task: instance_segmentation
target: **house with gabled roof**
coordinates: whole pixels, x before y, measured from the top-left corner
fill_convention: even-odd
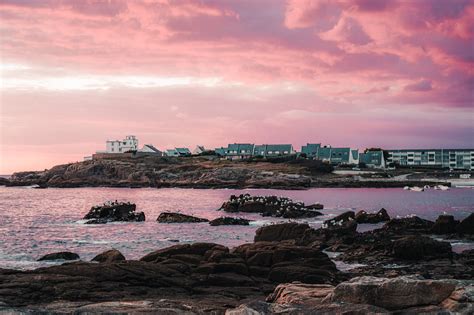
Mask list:
[[[295,153],[291,144],[264,144],[262,145],[255,145],[253,155],[256,156],[270,157],[283,156],[290,155]]]

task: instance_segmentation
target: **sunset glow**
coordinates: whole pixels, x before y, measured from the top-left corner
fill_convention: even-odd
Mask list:
[[[0,0],[0,175],[22,170],[40,170],[57,164],[76,161],[104,147],[104,141],[134,134],[144,143],[152,143],[160,149],[200,144],[212,148],[235,142],[270,143],[292,143],[296,148],[307,142],[320,142],[336,146],[400,148],[434,147],[474,147],[474,1],[438,1],[434,0],[404,1],[353,0],[349,1],[222,1],[28,0]]]

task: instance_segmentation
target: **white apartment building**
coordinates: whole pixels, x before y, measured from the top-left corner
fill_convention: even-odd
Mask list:
[[[125,139],[121,140],[107,140],[106,143],[106,153],[122,153],[133,150],[134,151],[138,150],[138,140],[135,136],[131,135],[125,137]]]
[[[388,163],[392,163],[404,166],[423,166],[438,167],[454,169],[463,169],[470,170],[474,169],[474,149],[417,149],[409,150],[388,150]]]

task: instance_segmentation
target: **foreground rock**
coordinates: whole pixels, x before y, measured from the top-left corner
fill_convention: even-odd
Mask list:
[[[454,233],[456,232],[456,228],[459,223],[459,221],[455,220],[453,215],[440,215],[435,222],[431,229],[431,232],[435,234],[449,234]]]
[[[243,218],[223,217],[219,218],[217,218],[213,220],[212,220],[208,223],[212,226],[227,225],[250,225],[248,224],[252,221]]]
[[[326,233],[331,234],[352,234],[356,232],[357,228],[357,222],[355,219],[355,213],[352,211],[347,211],[331,219],[324,221],[322,227]]]
[[[303,202],[294,202],[288,198],[273,196],[251,196],[248,194],[244,194],[238,196],[232,195],[229,201],[225,202],[221,207],[220,210],[233,213],[238,212],[259,213],[266,216],[289,218],[307,218],[322,215],[322,213],[314,210],[317,205],[312,205],[309,207],[305,206]]]
[[[47,254],[38,259],[38,261],[43,261],[62,260],[79,260],[80,258],[78,254],[70,252],[55,252],[57,253],[53,253]]]
[[[162,223],[193,223],[208,222],[209,220],[192,216],[179,213],[167,212],[163,212],[158,216],[157,221],[157,222]]]
[[[367,213],[366,211],[362,210],[355,214],[355,220],[360,224],[374,224],[382,222],[390,221],[390,217],[387,212],[383,207],[382,209],[375,213]]]
[[[335,288],[331,300],[333,301],[357,304],[368,304],[381,307],[390,310],[398,310],[416,306],[437,305],[441,303],[450,296],[456,286],[453,282],[434,280],[421,280],[411,277],[400,277],[392,279],[371,277],[360,277],[340,284]]]
[[[124,261],[126,260],[122,253],[119,251],[115,249],[111,249],[111,250],[106,251],[94,257],[91,261],[99,262],[100,263],[111,263],[115,262]]]
[[[314,285],[299,283],[292,283],[280,284],[266,299],[267,303],[259,302],[248,303],[227,311],[226,314],[230,315],[282,313],[287,314],[316,314],[320,313],[341,314],[384,314],[401,313],[406,314],[428,313],[441,314],[453,312],[467,314],[471,313],[474,309],[474,280],[469,283],[453,280],[426,280],[411,276],[391,279],[372,277],[358,277],[334,286],[330,285]]]
[[[304,235],[306,231],[312,230],[308,224],[303,224],[292,222],[288,223],[285,223],[269,225],[264,226],[257,229],[254,239],[254,242],[267,241],[272,241],[295,240],[300,239]]]
[[[128,202],[114,202],[109,202],[102,205],[92,207],[90,211],[85,215],[83,219],[90,220],[85,223],[88,224],[104,224],[110,222],[134,222],[145,221],[145,216],[143,212],[136,212],[136,205]]]

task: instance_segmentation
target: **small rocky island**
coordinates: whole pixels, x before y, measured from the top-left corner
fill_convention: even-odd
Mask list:
[[[229,200],[222,205],[220,209],[221,210],[232,213],[237,212],[258,213],[263,216],[267,216],[287,218],[309,218],[322,215],[321,212],[316,211],[316,209],[323,209],[323,205],[319,204],[308,205],[308,206],[301,202],[295,202],[288,198],[273,196],[252,196],[249,194],[242,194],[238,196],[232,195]]]
[[[88,220],[84,224],[104,224],[110,222],[136,222],[145,221],[145,214],[142,212],[136,212],[136,205],[129,202],[121,202],[114,201],[110,202],[107,202],[102,205],[95,206],[91,208],[89,212],[85,215],[83,219]]]

